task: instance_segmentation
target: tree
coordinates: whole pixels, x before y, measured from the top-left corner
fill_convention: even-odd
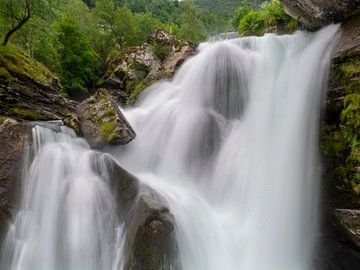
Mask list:
[[[71,14],[66,14],[58,25],[58,36],[59,46],[58,50],[60,57],[60,64],[61,68],[60,73],[60,79],[67,93],[71,96],[75,97],[87,92],[87,88],[91,87],[94,80],[96,80],[96,74],[98,67],[98,56],[92,47],[89,38],[82,30],[79,24],[78,18]]]
[[[8,42],[11,36],[17,31],[26,23],[28,22],[31,16],[32,12],[32,10],[30,0],[25,0],[25,2],[21,1],[24,5],[22,11],[19,6],[19,2],[18,0],[16,4],[14,0],[3,0],[1,3],[1,7],[4,12],[3,16],[6,16],[10,18],[12,27],[6,34],[2,44],[5,46]]]
[[[240,23],[240,22],[244,16],[248,14],[251,10],[251,6],[250,6],[249,2],[245,1],[242,1],[240,7],[236,9],[234,17],[232,18],[231,23],[234,29],[236,29],[239,27]]]
[[[179,37],[185,40],[195,43],[202,41],[206,38],[207,34],[203,23],[201,20],[201,15],[198,8],[190,1],[183,1],[181,4],[182,13],[181,14],[181,22],[179,32]]]

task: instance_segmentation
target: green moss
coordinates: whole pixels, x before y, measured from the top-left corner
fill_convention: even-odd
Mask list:
[[[104,123],[104,122],[100,124],[100,128],[99,130],[100,136],[106,140],[108,142],[112,141],[116,135],[115,128],[116,130],[116,123],[109,121],[111,122]]]
[[[0,125],[2,125],[5,121],[5,120],[8,118],[4,116],[0,116]]]
[[[11,45],[5,46],[0,46],[0,66],[2,70],[0,73],[4,75],[5,73],[9,79],[9,75],[12,77],[20,77],[29,78],[44,84],[51,85],[54,81],[58,81],[56,77],[43,65],[36,61],[32,59],[20,49],[16,47]]]
[[[360,55],[344,55],[338,58],[336,62],[332,67],[333,75],[335,80],[340,86],[344,88],[346,93],[349,94],[357,92],[360,93]]]
[[[14,79],[14,77],[8,72],[6,68],[2,67],[0,67],[0,77],[2,77],[10,81],[13,81]]]
[[[29,120],[36,120],[40,117],[38,113],[30,109],[24,108],[10,108],[6,113],[7,116],[12,116],[12,117],[24,119]]]
[[[151,85],[153,81],[140,81],[136,82],[135,86],[131,92],[131,93],[128,99],[127,103],[128,105],[133,104],[137,101],[142,92],[150,85]]]

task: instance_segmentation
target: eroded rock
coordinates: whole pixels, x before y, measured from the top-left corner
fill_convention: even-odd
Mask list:
[[[326,25],[333,23],[342,22],[349,18],[356,16],[360,7],[360,0],[281,0],[281,3],[284,8],[285,12],[294,18],[298,20],[303,27],[310,30],[316,30]]]
[[[109,94],[106,89],[99,89],[95,94],[81,103],[78,107],[78,116],[80,123],[82,133],[84,137],[88,142],[91,147],[100,148],[108,144],[126,144],[135,138],[135,133],[127,121],[117,105]]]

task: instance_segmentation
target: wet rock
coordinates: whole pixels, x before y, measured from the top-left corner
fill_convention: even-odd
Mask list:
[[[111,156],[106,154],[107,155],[103,155],[100,161],[105,163],[105,167],[107,168],[107,172],[110,180],[110,189],[112,190],[115,201],[117,205],[118,213],[119,217],[125,219],[129,211],[135,203],[139,190],[139,182],[137,178],[133,175],[121,167]],[[103,167],[98,165],[98,168],[95,170],[103,174],[102,169]]]
[[[348,234],[360,248],[360,210],[342,209],[336,209],[336,216],[340,222],[340,223],[344,229],[345,228]]]
[[[176,39],[168,33],[162,30],[156,30],[143,45],[129,48],[116,52],[110,56],[107,62],[107,70],[102,80],[101,87],[108,89],[111,94],[115,97],[117,101],[123,104],[134,103],[142,91],[154,81],[164,78],[168,78],[172,76],[178,67],[190,56],[195,53],[195,46],[186,42]]]
[[[329,209],[323,219],[322,224],[321,234],[317,235],[316,239],[318,243],[318,245],[315,251],[314,262],[314,270],[351,270],[358,269],[360,265],[360,249],[352,237],[350,237],[347,231],[343,226],[333,211]]]
[[[281,3],[284,8],[285,12],[294,18],[298,20],[303,27],[310,30],[316,30],[326,25],[333,23],[342,22],[349,18],[357,16],[360,8],[360,0],[281,0]]]
[[[78,116],[80,121],[81,131],[84,137],[88,142],[91,147],[100,148],[108,144],[126,144],[135,138],[135,133],[127,121],[117,105],[109,94],[106,89],[99,89],[95,94],[81,103],[78,107]]]
[[[130,252],[128,255],[128,262],[125,269],[140,270],[147,270],[164,269],[169,270],[175,268],[177,255],[177,250],[175,241],[174,228],[175,221],[173,216],[162,199],[157,194],[141,194],[138,198],[133,210],[130,213],[127,223],[127,230],[128,248]]]
[[[65,125],[70,128],[73,129],[78,136],[82,136],[81,125],[81,123],[78,117],[75,113],[68,113],[64,119],[64,121],[63,119]]]
[[[31,124],[24,122],[19,122],[10,118],[0,116],[0,139],[1,143],[0,150],[0,243],[9,224],[15,205],[15,196],[19,186],[19,181],[22,165],[23,148],[28,139],[31,134]]]

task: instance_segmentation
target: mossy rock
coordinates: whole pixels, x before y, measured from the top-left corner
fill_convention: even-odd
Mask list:
[[[36,120],[41,119],[39,113],[32,109],[26,108],[10,108],[6,113],[6,115],[10,117],[14,117],[18,119],[32,120]]]
[[[336,207],[347,208],[360,208],[360,54],[345,55],[345,54],[338,57],[332,67],[331,85],[338,90],[337,96],[337,100],[343,100],[341,105],[337,111],[337,115],[333,123],[323,125],[321,132],[321,147],[325,163],[325,173],[327,196],[331,198],[332,202]]]
[[[52,73],[42,64],[32,59],[18,47],[9,44],[5,46],[0,46],[0,77],[4,77],[9,80],[13,80],[18,77],[25,79],[29,79],[45,85],[60,87],[58,78]]]
[[[127,121],[117,105],[112,99],[106,89],[99,89],[95,94],[81,103],[78,108],[78,113],[81,130],[82,133],[89,143],[91,147],[100,148],[108,144],[126,144],[135,138],[135,133]]]

